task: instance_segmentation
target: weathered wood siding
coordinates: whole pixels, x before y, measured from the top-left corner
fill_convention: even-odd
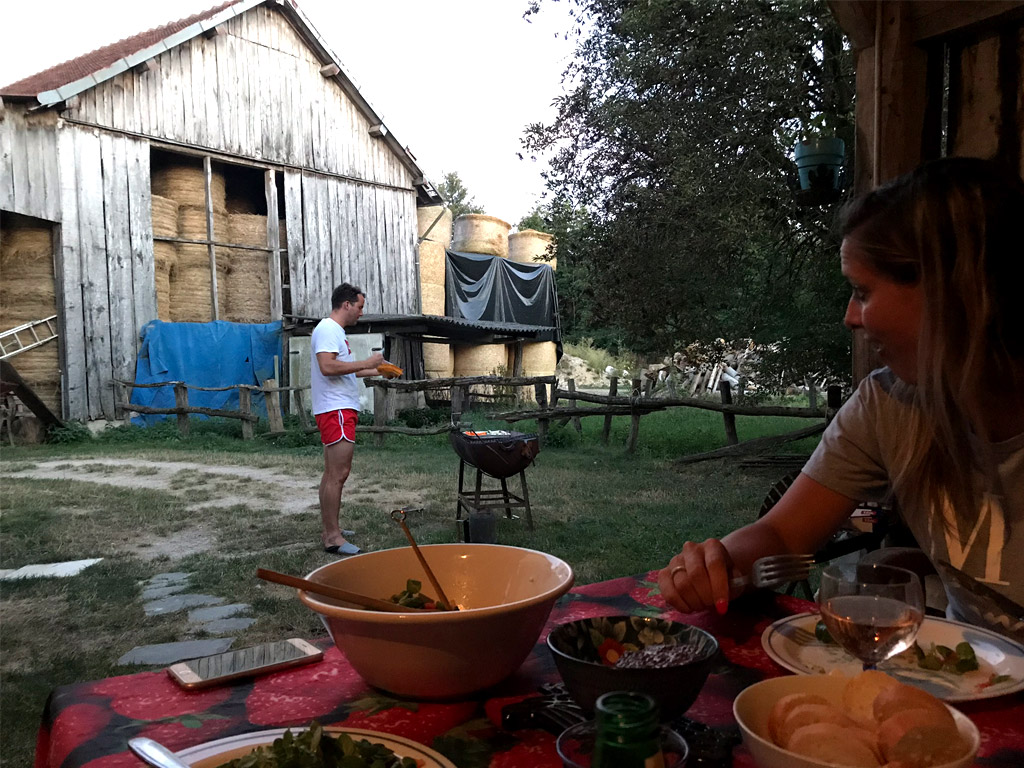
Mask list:
[[[60,204],[57,153],[57,116],[49,111],[31,116],[19,107],[0,108],[0,209],[52,221],[60,221]]]
[[[134,379],[138,334],[142,326],[156,318],[156,305],[150,191],[149,144],[144,140],[66,125],[59,131],[61,242],[58,275],[61,292],[59,314],[65,341],[64,393],[68,419],[115,419],[113,378]]]
[[[151,60],[147,73],[126,72],[79,95],[78,103],[65,114],[73,119],[235,155],[347,176],[412,189],[410,172],[384,142],[369,135],[369,123],[336,82],[320,75],[321,63],[284,16],[271,7],[259,6],[221,25],[213,39],[200,36]]]
[[[408,256],[416,251],[416,221],[415,200],[412,195],[311,172],[285,171],[285,194],[287,217],[287,243],[293,313],[302,316],[324,316],[330,312],[330,293],[341,282],[354,283],[365,290],[367,313],[419,313],[416,262]]]

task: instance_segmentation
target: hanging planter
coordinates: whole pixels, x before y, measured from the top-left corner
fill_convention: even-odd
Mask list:
[[[814,137],[797,143],[794,150],[801,190],[839,190],[845,153],[845,144],[843,140],[835,137]]]

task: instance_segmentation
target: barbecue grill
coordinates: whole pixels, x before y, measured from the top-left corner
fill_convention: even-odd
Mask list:
[[[466,541],[494,540],[493,511],[504,509],[507,518],[514,519],[513,509],[524,509],[528,530],[534,530],[525,471],[539,452],[540,446],[537,435],[503,430],[476,431],[472,430],[452,430],[449,440],[460,459],[456,523]],[[467,491],[464,487],[465,468],[467,464],[476,470],[475,489]],[[507,479],[517,474],[521,481],[521,496],[508,491]],[[484,474],[499,481],[501,489],[482,489],[482,478]],[[462,518],[463,509],[468,514],[466,519]]]

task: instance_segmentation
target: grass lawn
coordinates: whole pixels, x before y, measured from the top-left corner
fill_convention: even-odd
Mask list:
[[[302,575],[332,559],[320,550],[316,490],[323,462],[316,437],[295,433],[283,438],[240,441],[236,423],[194,423],[190,438],[180,439],[172,422],[147,430],[119,428],[90,441],[4,449],[0,490],[0,570],[31,564],[100,557],[104,560],[72,578],[3,582],[0,588],[0,718],[3,730],[0,765],[24,766],[32,763],[36,733],[47,694],[56,686],[140,670],[116,665],[117,658],[135,646],[202,637],[185,613],[146,617],[140,595],[144,582],[157,573],[184,571],[192,574],[190,590],[250,604],[256,623],[236,636],[234,648],[291,636],[323,637],[321,621],[300,604],[292,590],[255,579],[257,566]],[[637,454],[624,452],[629,419],[616,419],[609,447],[599,445],[602,418],[583,418],[584,435],[558,427],[527,474],[536,530],[530,533],[520,521],[500,521],[499,543],[544,550],[572,564],[580,584],[661,568],[685,540],[719,536],[753,519],[779,469],[745,470],[722,460],[676,468],[673,459],[725,444],[720,414],[680,408],[643,417]],[[408,521],[419,543],[455,541],[454,513],[458,462],[445,436],[422,438],[390,436],[382,447],[361,436],[343,505],[342,526],[357,530],[356,543],[372,550],[405,545],[404,536],[387,514],[397,506],[426,506]],[[790,431],[808,423],[802,419],[738,417],[740,440]],[[808,456],[814,440],[788,445],[787,450]],[[504,426],[473,413],[474,427]],[[536,427],[526,421],[515,426],[526,432]],[[227,465],[235,476],[214,471]]]

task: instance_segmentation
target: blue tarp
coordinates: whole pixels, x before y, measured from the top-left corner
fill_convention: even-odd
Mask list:
[[[171,381],[182,381],[191,386],[222,387],[244,384],[259,386],[264,380],[275,376],[274,356],[281,360],[282,340],[282,323],[244,324],[219,321],[206,323],[168,323],[157,320],[146,325],[141,331],[142,345],[137,359],[136,383],[155,383]],[[231,410],[239,410],[238,389],[211,392],[189,389],[189,406]],[[175,404],[173,387],[134,388],[130,403],[157,408],[174,408]],[[132,419],[134,424],[151,425],[168,416],[145,414]],[[253,413],[266,415],[263,394],[254,392],[252,399]]]

